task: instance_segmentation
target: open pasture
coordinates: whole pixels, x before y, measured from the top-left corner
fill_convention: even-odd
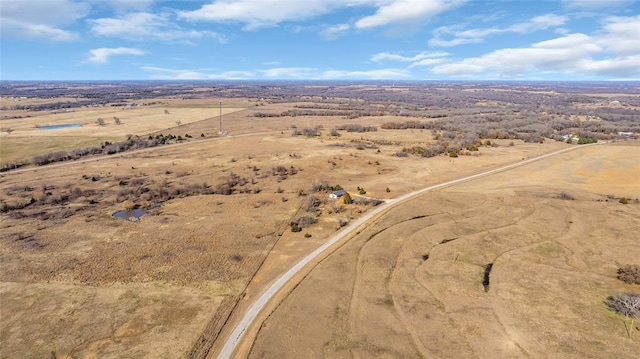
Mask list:
[[[26,161],[23,167],[0,173],[0,294],[2,298],[0,334],[0,357],[131,357],[202,358],[215,352],[218,336],[265,286],[347,223],[373,208],[372,199],[392,199],[414,190],[576,145],[557,138],[564,132],[593,130],[614,122],[577,123],[570,118],[529,111],[490,91],[464,92],[445,87],[425,91],[421,88],[368,85],[336,87],[323,86],[271,87],[244,85],[236,88],[208,87],[185,89],[192,98],[161,96],[132,101],[142,106],[79,106],[68,112],[9,110],[3,112],[0,151],[2,163]],[[490,292],[477,292],[477,275],[498,250],[477,245],[475,237],[507,228],[537,246],[538,238],[530,228],[551,226],[548,233],[562,236],[563,227],[570,234],[614,233],[624,241],[628,229],[635,230],[638,166],[637,146],[630,141],[566,153],[559,162],[543,162],[492,177],[500,181],[476,181],[432,194],[398,207],[343,248],[359,248],[372,235],[367,251],[333,255],[316,269],[326,268],[331,284],[322,288],[323,303],[303,301],[288,317],[307,316],[309,328],[296,319],[294,334],[302,350],[267,330],[280,318],[278,310],[265,325],[250,355],[276,357],[284,347],[297,353],[339,356],[346,352],[360,357],[428,353],[416,343],[433,344],[433,354],[450,346],[449,339],[439,342],[402,318],[428,316],[448,328],[462,325],[438,304],[451,296],[433,277],[456,281],[457,270],[465,273],[460,288],[462,306],[494,306],[505,308],[505,322],[513,305],[509,296],[498,297],[503,279],[491,284]],[[100,145],[106,142],[135,142],[141,146],[36,167],[33,156]],[[356,204],[329,200],[330,187],[339,184],[356,197]],[[127,208],[147,211],[138,221],[126,221],[111,215]],[[389,310],[374,326],[369,322],[370,300]],[[408,334],[407,349],[386,348],[387,339]],[[485,339],[477,317],[465,332],[450,332],[459,339],[472,332]],[[451,253],[438,252],[464,243],[452,268],[443,268]],[[223,98],[223,136],[219,135],[219,94],[229,95],[237,92],[238,98]],[[148,136],[182,136],[148,147]],[[81,127],[47,130],[35,126],[80,123]],[[610,128],[605,132],[584,132],[605,139],[619,139]],[[637,126],[628,115],[614,124],[633,130]],[[427,288],[399,281],[405,274],[404,269]],[[603,309],[609,330],[617,330],[614,315]],[[510,335],[511,342],[535,354],[525,341]],[[399,336],[370,332],[389,325]],[[419,228],[432,226],[440,228],[434,238]],[[565,191],[577,200],[563,202],[555,198]],[[338,315],[325,327],[325,309]],[[504,255],[495,261],[495,275],[499,278]],[[625,206],[613,199],[629,195],[632,204]],[[602,256],[629,255],[615,248]],[[593,209],[593,218],[576,214],[587,208]],[[357,291],[348,304],[340,295]],[[616,226],[609,232],[596,232],[595,227]],[[301,232],[291,232],[293,223],[303,223]],[[616,221],[620,218],[632,219],[631,226]],[[314,339],[334,338],[320,346]],[[34,100],[33,105],[46,106],[46,100]],[[413,304],[414,288],[422,298]],[[481,105],[474,96],[492,100]],[[281,323],[287,336],[290,321]],[[305,280],[288,301],[307,285]],[[613,207],[620,216],[605,214]],[[330,264],[344,256],[346,263]],[[356,276],[351,270],[363,266]]]
[[[631,358],[640,350],[635,327],[633,340],[628,339],[623,319],[607,309],[603,299],[612,294],[637,289],[616,279],[616,268],[627,263],[637,263],[640,208],[636,200],[626,206],[607,194],[635,198],[640,197],[638,143],[595,146],[574,151],[508,171],[427,194],[393,209],[323,261],[287,296],[263,324],[250,352],[250,357],[271,358],[293,355],[297,357],[435,357],[532,357],[593,358],[608,357]],[[572,195],[574,200],[559,198],[562,192]]]

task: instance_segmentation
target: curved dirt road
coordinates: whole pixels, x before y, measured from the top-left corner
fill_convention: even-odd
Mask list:
[[[532,158],[527,160],[469,176],[426,187],[406,194],[382,204],[374,210],[353,222],[347,227],[338,233],[295,265],[268,287],[250,307],[240,321],[235,327],[230,336],[226,340],[218,356],[219,359],[224,359],[231,358],[238,344],[242,339],[245,332],[253,323],[257,316],[276,293],[304,267],[329,248],[342,239],[350,235],[365,223],[375,216],[409,199],[427,192],[511,169],[566,152],[592,145],[582,145],[568,148]],[[601,142],[593,145],[602,144]]]

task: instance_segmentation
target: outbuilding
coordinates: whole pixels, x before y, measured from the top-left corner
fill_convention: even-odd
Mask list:
[[[340,198],[346,194],[346,191],[344,190],[339,190],[334,192],[329,195],[329,198],[334,199]]]

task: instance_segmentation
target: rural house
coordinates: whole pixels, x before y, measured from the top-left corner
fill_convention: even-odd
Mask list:
[[[346,191],[344,190],[339,190],[334,192],[329,195],[329,198],[334,199],[340,198],[346,194]]]

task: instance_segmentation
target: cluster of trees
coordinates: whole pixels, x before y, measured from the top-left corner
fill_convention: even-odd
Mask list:
[[[367,132],[375,132],[379,129],[374,125],[370,125],[352,124],[342,124],[344,125],[340,125],[334,126],[335,129],[350,132],[356,132],[360,133]]]
[[[52,163],[71,160],[75,160],[86,156],[100,154],[114,154],[131,150],[153,147],[160,145],[168,144],[172,141],[178,142],[182,141],[193,136],[186,134],[184,139],[181,135],[176,136],[172,134],[165,135],[161,134],[154,136],[150,136],[146,139],[133,135],[129,135],[126,140],[112,143],[106,140],[100,147],[84,147],[75,149],[71,151],[57,151],[32,157],[32,163],[37,166],[46,165]]]
[[[321,135],[321,131],[322,127],[321,126],[318,126],[314,127],[307,127],[302,129],[294,128],[292,132],[292,136],[298,136],[302,135],[308,137],[316,137]]]
[[[380,81],[363,86],[342,82],[315,84],[297,81],[280,83],[276,85],[259,82],[228,83],[212,82],[156,82],[150,81],[115,83],[66,83],[16,82],[6,81],[0,87],[3,95],[13,97],[65,98],[61,100],[33,107],[14,103],[20,109],[55,109],[129,102],[133,100],[171,96],[186,98],[223,98],[234,97],[259,98],[261,102],[279,103],[296,102],[299,109],[351,111],[352,115],[360,116],[386,114],[417,117],[433,117],[438,115],[495,113],[496,108],[511,112],[531,111],[537,116],[551,113],[555,116],[578,115],[593,115],[611,122],[634,122],[638,117],[640,99],[634,95],[636,90],[631,84],[613,83],[595,85],[587,83],[525,83],[486,82],[473,84],[473,91],[469,91],[469,82],[429,82],[395,83]],[[614,105],[603,106],[593,109],[592,104],[604,102],[618,103]],[[609,96],[597,96],[606,92]],[[72,96],[76,101],[67,101]]]
[[[436,142],[423,146],[417,145],[409,147],[404,147],[401,152],[396,153],[396,156],[401,157],[406,157],[410,154],[425,157],[432,157],[443,154],[448,154],[452,157],[457,157],[458,154],[463,153],[467,154],[478,151],[478,148],[484,144],[479,137],[473,134],[455,133],[447,132],[443,134],[438,134],[435,136]],[[485,141],[484,146],[493,146],[493,144],[489,141]],[[464,152],[465,150],[470,153]]]
[[[352,119],[361,117],[382,116],[389,114],[383,111],[352,110],[321,110],[299,109],[292,109],[280,113],[260,112],[254,112],[253,117],[265,118],[266,117],[287,117],[310,116],[341,116]]]

